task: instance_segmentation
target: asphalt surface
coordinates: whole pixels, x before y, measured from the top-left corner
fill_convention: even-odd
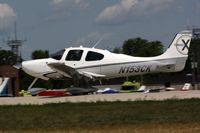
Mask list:
[[[102,94],[86,95],[76,96],[56,97],[38,97],[40,96],[32,97],[0,97],[0,105],[26,105],[30,104],[37,105],[41,105],[50,103],[54,103],[73,102],[88,102],[107,101],[127,101],[146,100],[157,100],[176,99],[181,99],[196,98],[200,98],[200,90],[192,90],[188,91],[167,91],[155,93],[132,93],[128,93],[108,94]]]

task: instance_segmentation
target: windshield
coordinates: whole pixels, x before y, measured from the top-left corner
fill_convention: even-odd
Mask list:
[[[50,57],[54,59],[59,60],[62,58],[63,54],[65,51],[65,49],[63,49],[55,53],[50,55]]]

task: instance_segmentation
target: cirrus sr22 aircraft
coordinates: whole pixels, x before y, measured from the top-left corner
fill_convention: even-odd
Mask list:
[[[46,80],[50,79],[61,79],[70,78],[74,80],[76,84],[73,85],[84,88],[88,87],[81,83],[82,79],[87,83],[91,80],[109,79],[119,77],[124,77],[132,75],[138,75],[151,73],[166,72],[176,72],[180,71],[184,69],[185,65],[188,55],[189,48],[192,36],[192,31],[180,31],[175,37],[168,49],[161,55],[153,57],[135,57],[127,55],[121,54],[112,53],[108,51],[94,48],[88,48],[80,46],[81,47],[73,47],[64,49],[51,56],[51,58],[26,61],[22,62],[22,69],[28,74],[38,78]]]

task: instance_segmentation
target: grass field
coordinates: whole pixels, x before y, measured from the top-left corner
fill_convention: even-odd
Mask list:
[[[57,104],[35,105],[26,105],[4,106],[0,106],[0,132],[44,132],[55,132],[59,133],[66,132],[82,132],[99,133],[103,132],[120,133],[124,133],[128,132],[133,133],[147,133],[186,133],[190,132],[195,133],[200,133],[200,99],[190,99],[188,100],[177,100],[155,101],[145,101],[109,102],[85,103],[61,103]]]

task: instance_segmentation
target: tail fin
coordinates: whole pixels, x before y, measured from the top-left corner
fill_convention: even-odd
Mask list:
[[[163,55],[160,56],[164,57],[173,58],[188,57],[188,54],[191,41],[192,35],[192,31],[182,31],[178,33],[175,37],[170,46]]]
[[[174,69],[170,69],[166,71],[169,72],[175,72],[182,71],[184,69],[188,55],[190,45],[192,37],[192,31],[180,31],[175,37],[170,46],[166,51],[166,52],[159,56],[159,59],[164,59],[166,64],[173,66]]]

